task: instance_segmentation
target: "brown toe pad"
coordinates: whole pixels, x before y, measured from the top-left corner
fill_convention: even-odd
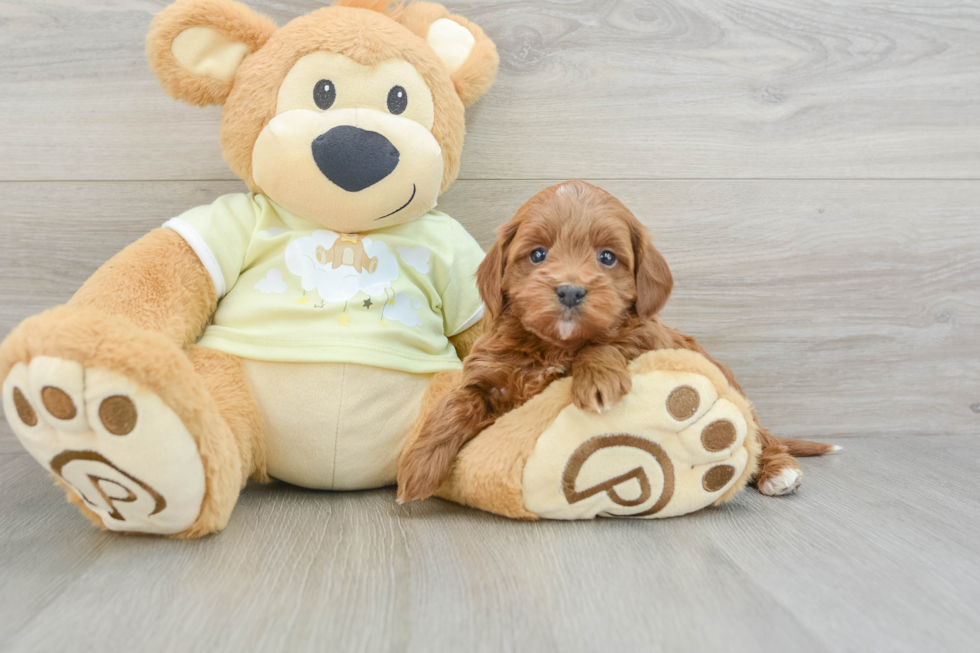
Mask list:
[[[735,468],[730,465],[718,465],[709,469],[703,476],[702,483],[703,488],[708,492],[714,492],[721,489],[731,480],[735,473]]]
[[[700,404],[700,398],[698,393],[694,388],[685,385],[674,389],[667,398],[667,409],[670,415],[675,419],[679,421],[683,421],[693,416],[696,412]]]
[[[736,429],[733,423],[726,419],[719,419],[706,426],[702,432],[701,437],[702,444],[707,451],[714,452],[720,451],[726,449],[734,443],[737,437]]]
[[[61,389],[51,386],[45,386],[41,391],[41,398],[48,412],[56,418],[62,420],[71,420],[76,416],[77,412],[75,405],[69,395]]]
[[[15,387],[13,390],[13,399],[16,410],[21,421],[27,425],[32,427],[37,425],[38,421],[37,416],[33,408],[20,389]]]
[[[135,427],[137,419],[137,411],[134,403],[129,397],[122,395],[114,395],[102,400],[99,410],[99,417],[106,430],[115,435],[120,436],[129,434]]]

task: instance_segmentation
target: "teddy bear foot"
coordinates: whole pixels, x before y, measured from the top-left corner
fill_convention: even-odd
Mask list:
[[[205,492],[205,470],[194,439],[175,412],[156,395],[119,374],[105,370],[84,368],[77,362],[50,356],[36,356],[28,364],[17,362],[3,384],[3,402],[8,421],[24,447],[42,465],[62,481],[109,530],[168,535],[179,533],[190,527],[200,514]]]
[[[661,518],[687,514],[728,499],[743,487],[755,468],[758,449],[755,424],[748,403],[735,393],[713,367],[706,369],[704,359],[685,351],[647,353],[633,364],[633,389],[616,407],[599,415],[582,411],[570,404],[538,439],[524,469],[524,501],[527,509],[543,519],[589,519],[597,516]]]

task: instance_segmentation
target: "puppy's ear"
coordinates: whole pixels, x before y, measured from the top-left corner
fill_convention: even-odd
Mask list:
[[[232,0],[179,0],[155,16],[147,39],[146,52],[152,70],[169,96],[197,106],[204,106],[223,103],[231,91],[238,68],[246,57],[262,47],[277,29],[271,20]]]
[[[649,231],[636,218],[631,216],[631,234],[634,253],[634,263],[635,281],[637,293],[636,310],[640,318],[645,320],[653,317],[663,308],[671,293],[673,285],[673,278],[667,263],[661,254],[653,245]]]
[[[493,321],[502,313],[504,302],[503,278],[507,260],[509,247],[517,232],[519,224],[516,218],[498,228],[498,237],[479,266],[477,273],[477,282],[479,291],[485,305],[486,314],[489,320]]]
[[[426,41],[448,69],[458,95],[466,108],[476,102],[493,85],[499,64],[499,57],[495,45],[479,26],[457,15],[453,15],[442,5],[426,2],[411,2],[395,13],[399,22]]]

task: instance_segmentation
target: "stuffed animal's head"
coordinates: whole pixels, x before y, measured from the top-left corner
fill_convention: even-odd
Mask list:
[[[421,2],[394,6],[383,0],[342,0],[278,27],[267,18],[232,0],[179,0],[156,16],[147,41],[147,53],[152,69],[169,95],[198,106],[223,104],[220,139],[226,162],[248,185],[302,218],[340,232],[361,232],[410,221],[434,207],[437,198],[457,177],[465,129],[463,108],[475,102],[491,86],[499,63],[494,45],[477,26],[435,4]]]

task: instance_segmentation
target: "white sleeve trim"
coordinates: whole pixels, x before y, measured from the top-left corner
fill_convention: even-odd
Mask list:
[[[454,332],[449,337],[455,336],[469,328],[478,322],[484,316],[485,310],[485,305],[482,304],[473,315],[461,326]]]
[[[163,224],[162,227],[170,229],[178,233],[190,246],[204,265],[214,284],[218,299],[222,298],[226,292],[226,284],[221,269],[215,256],[203,239],[194,228],[180,218],[172,218]]]

